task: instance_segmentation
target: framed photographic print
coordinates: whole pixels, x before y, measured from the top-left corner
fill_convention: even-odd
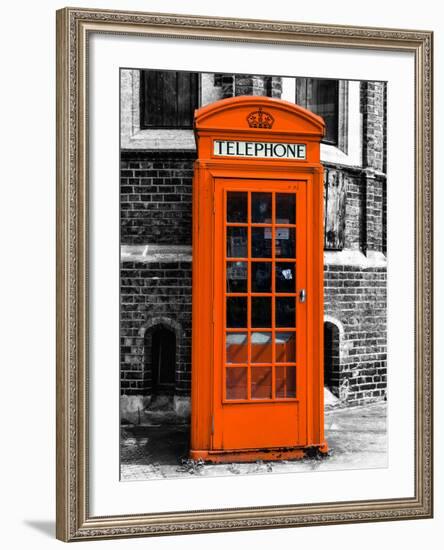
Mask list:
[[[57,537],[63,541],[432,517],[432,85],[432,32],[424,31],[352,27],[66,8],[57,12]]]

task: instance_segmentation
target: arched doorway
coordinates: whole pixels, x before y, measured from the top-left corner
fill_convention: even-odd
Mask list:
[[[338,326],[332,322],[326,321],[324,324],[324,384],[335,396],[339,397],[340,360],[340,330]]]
[[[176,335],[174,329],[160,323],[147,330],[145,336],[145,354],[146,370],[151,376],[151,395],[173,395],[175,387],[176,355]]]

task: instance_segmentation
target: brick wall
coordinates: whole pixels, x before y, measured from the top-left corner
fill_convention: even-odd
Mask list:
[[[386,268],[369,268],[365,269],[353,266],[326,265],[324,273],[324,310],[326,315],[339,321],[342,330],[336,331],[335,338],[339,338],[338,346],[339,350],[339,365],[334,364],[331,388],[336,395],[350,404],[357,404],[383,398],[386,392],[387,371],[386,362]]]
[[[350,262],[345,255],[340,262],[327,263],[325,270],[325,313],[328,318],[327,328],[331,337],[327,342],[326,359],[331,361],[326,378],[332,389],[345,403],[356,404],[383,398],[386,391],[386,267],[361,267]],[[190,394],[191,348],[191,263],[184,261],[155,261],[148,257],[140,261],[123,261],[121,267],[121,394],[126,395],[148,395],[151,390],[148,335],[153,323],[162,323],[174,330],[178,340],[175,394],[185,396]],[[126,245],[191,245],[192,225],[191,198],[194,151],[123,151],[121,157],[121,244]],[[361,83],[361,108],[363,116],[363,168],[349,168],[332,164],[327,166],[330,172],[336,170],[342,172],[345,185],[344,251],[329,254],[362,253],[362,265],[373,266],[370,253],[386,252],[386,190],[383,135],[386,122],[384,113],[385,87],[384,83]],[[252,77],[249,82],[240,82],[243,75],[232,76],[222,75],[220,85],[232,94],[234,84],[250,86],[251,92],[262,93],[270,86],[279,95],[280,81],[259,81]]]
[[[353,404],[384,397],[386,387],[386,268],[375,268],[367,269],[351,266],[326,265],[324,277],[325,298],[325,314],[342,324],[343,332],[335,331],[335,336],[339,341],[333,342],[331,352],[338,350],[331,357],[332,363],[329,383],[333,392],[346,402]],[[121,270],[121,365],[122,375],[121,392],[127,395],[149,394],[151,390],[151,381],[147,343],[144,336],[154,320],[165,320],[171,324],[179,327],[176,383],[175,390],[176,395],[190,395],[191,353],[191,262],[124,261]],[[362,187],[366,183],[364,179],[354,175],[348,175],[346,226],[351,234],[346,241],[350,248],[361,246],[358,228],[362,222]]]
[[[340,342],[331,342],[338,350],[338,357],[331,356],[330,373],[326,373],[332,391],[347,403],[354,404],[384,397],[386,388],[386,274],[384,268],[365,269],[344,265],[325,265],[325,313],[343,326],[343,332],[334,331]],[[163,319],[180,328],[177,337],[180,341],[178,349],[175,395],[190,395],[191,354],[191,262],[124,261],[121,267],[121,393],[125,395],[146,395],[152,391],[147,342],[143,337],[155,319]],[[350,251],[365,251],[369,237],[368,228],[371,221],[375,228],[372,240],[376,247],[382,248],[383,242],[380,224],[383,207],[382,184],[373,186],[369,197],[369,183],[362,171],[342,169],[346,184],[345,233],[344,248]],[[170,244],[189,244],[191,240],[191,197],[189,192],[181,194],[181,215],[177,209],[174,217],[159,218],[162,234],[159,240],[150,225],[151,219],[149,212],[142,210],[143,193],[133,193],[126,198],[131,213],[145,211],[143,218],[135,217],[136,227],[144,228],[143,239],[122,230],[122,240],[128,244],[159,242]],[[175,178],[169,175],[159,179],[159,173],[184,173],[185,162],[191,165],[191,157],[186,162],[181,154],[175,163],[171,155],[156,158],[145,152],[145,160],[140,159],[141,153],[134,154],[124,153],[122,160],[122,190],[131,183],[133,190],[146,186],[145,180]],[[163,193],[154,191],[149,203],[159,204],[159,212],[163,211]],[[183,189],[191,187],[191,178],[182,175],[181,185]],[[122,217],[122,226],[129,221],[129,217]],[[373,207],[367,212],[365,206],[369,204]],[[159,190],[163,183],[155,185]]]
[[[386,121],[385,117],[386,97],[386,83],[382,82],[361,82],[361,110],[363,118],[363,156],[364,166],[383,172],[385,167],[385,149],[386,145],[385,132]]]
[[[168,244],[191,244],[191,211],[193,162],[196,157],[195,151],[161,151],[142,152],[132,151],[121,151],[121,244],[143,244],[147,243]]]
[[[191,356],[191,262],[158,262],[126,261],[121,263],[121,314],[120,333],[121,379],[121,393],[127,395],[149,394],[151,390],[151,373],[148,365],[150,358],[146,356],[147,349],[145,337],[147,331],[157,323],[166,325],[174,329],[178,340],[175,395],[188,395],[190,390]]]
[[[357,267],[326,265],[324,275],[324,286],[325,314],[339,321],[344,329],[342,335],[336,330],[337,346],[339,353],[331,378],[331,390],[349,404],[355,404],[384,397],[386,388],[386,270],[382,268],[361,269]],[[176,395],[188,395],[190,391],[191,367],[191,262],[123,262],[121,272],[121,394],[149,394],[151,390],[151,377],[149,368],[144,364],[147,360],[144,335],[147,329],[152,326],[152,320],[171,320],[171,325],[180,327],[175,391]]]

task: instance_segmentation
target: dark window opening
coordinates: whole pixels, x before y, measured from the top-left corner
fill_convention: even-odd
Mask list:
[[[296,78],[296,103],[320,116],[324,119],[326,126],[326,134],[322,142],[334,145],[338,145],[339,141],[339,80],[304,78]]]
[[[218,87],[222,86],[223,79],[224,75],[224,73],[214,73],[214,86]]]
[[[340,350],[339,346],[340,336],[338,327],[332,323],[326,321],[324,324],[324,385],[337,396],[339,396],[340,359]]]
[[[140,129],[159,128],[180,128],[185,129],[193,127],[194,110],[198,107],[198,73],[171,71],[164,71],[142,70],[140,74]]]
[[[273,97],[273,77],[267,77],[265,78],[264,87],[265,95],[268,97]]]
[[[150,363],[152,380],[152,393],[156,395],[163,394],[173,394],[175,385],[176,355],[176,336],[174,331],[167,327],[161,326],[157,326],[152,329],[151,352],[151,359]]]

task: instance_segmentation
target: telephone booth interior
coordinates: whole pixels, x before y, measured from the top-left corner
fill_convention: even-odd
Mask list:
[[[324,134],[324,123],[321,118],[298,106],[281,100],[263,97],[243,96],[218,101],[195,112],[195,132],[198,155],[194,170],[193,191],[193,282],[191,458],[214,462],[268,460],[303,457],[310,450],[326,451],[323,424],[323,182],[320,160],[320,141]]]

